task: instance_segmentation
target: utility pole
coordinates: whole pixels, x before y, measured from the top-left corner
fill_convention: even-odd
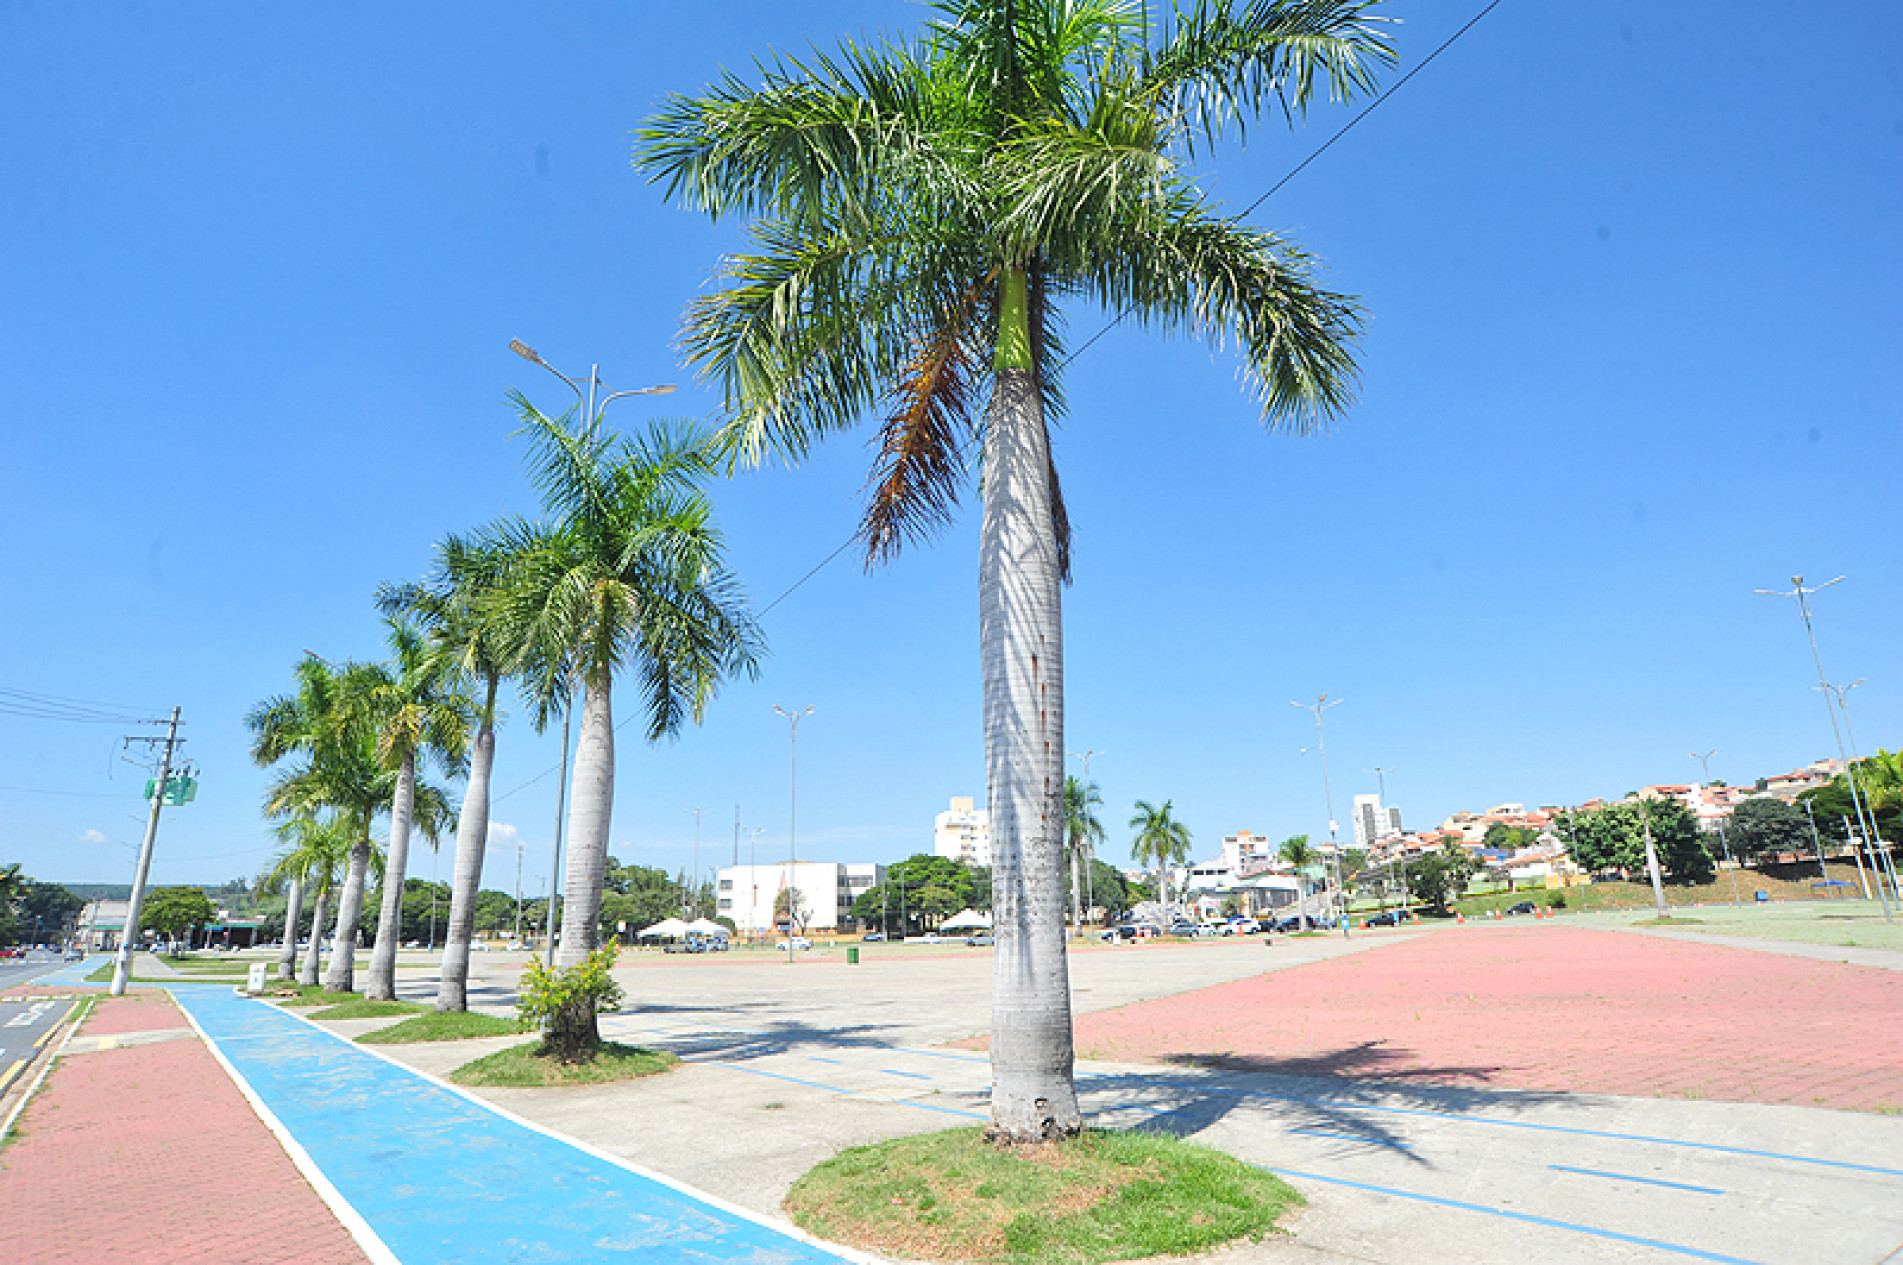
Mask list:
[[[774,710],[790,721],[789,844],[787,879],[785,886],[788,915],[787,952],[789,966],[794,962],[794,930],[797,925],[795,910],[794,868],[796,861],[797,748],[797,732],[800,719],[814,712],[814,707],[810,705],[796,715],[775,704]]]
[[[1345,940],[1349,935],[1345,890],[1342,881],[1338,835],[1338,826],[1332,806],[1332,792],[1327,762],[1322,714],[1327,708],[1340,704],[1341,699],[1329,700],[1323,693],[1314,704],[1291,702],[1293,706],[1313,712],[1318,732],[1317,748],[1321,757],[1332,857],[1335,874],[1338,914]]]
[[[1875,849],[1872,856],[1872,867],[1877,873],[1880,887],[1887,873],[1890,891],[1903,901],[1903,888],[1897,887],[1897,877],[1888,847],[1878,847],[1884,842],[1875,835],[1876,807],[1870,798],[1868,786],[1861,787],[1868,813],[1871,829],[1867,840]],[[1829,685],[1824,687],[1835,697],[1844,720],[1845,734],[1848,740],[1850,761],[1846,768],[1846,778],[1855,786],[1855,769],[1861,760],[1848,707],[1848,692],[1864,682],[1865,677],[1844,686]]]
[[[177,735],[182,709],[175,707],[172,712],[166,737],[128,739],[150,743],[162,742],[163,746],[149,814],[127,912],[126,923],[116,957],[109,996],[124,996],[129,982],[133,944],[138,934],[151,862],[162,809],[168,789],[174,753],[180,742]]]
[[[1812,804],[1809,799],[1803,799],[1803,803],[1809,823],[1820,869],[1820,876],[1826,887],[1826,896],[1830,893],[1830,877],[1826,866],[1819,833],[1816,826]]]
[[[1796,603],[1806,630],[1819,676],[1819,685],[1824,687],[1826,706],[1859,825],[1866,839],[1874,837],[1874,831],[1865,825],[1865,813],[1837,717],[1837,710],[1832,704],[1827,675],[1824,671],[1808,605],[1808,596],[1838,583],[1845,577],[1841,575],[1813,588],[1805,589],[1802,575],[1792,576],[1794,588],[1789,593],[1767,590],[1754,590],[1761,595],[1791,597]],[[1886,921],[1895,923],[1889,900],[1879,880],[1878,888]]]
[[[1728,814],[1719,814],[1718,819],[1719,832],[1726,863],[1730,870],[1734,908],[1741,904],[1736,881],[1736,868],[1728,848],[1728,841],[1725,829],[1725,819]],[[1688,753],[1690,757],[1701,762],[1704,771],[1705,787],[1707,790],[1710,784],[1708,760],[1717,750],[1713,749],[1702,754],[1695,752]]]
[[[1376,766],[1370,770],[1376,774],[1378,781],[1378,797],[1384,814],[1387,810],[1385,791],[1385,772],[1394,771],[1398,766]],[[1405,882],[1405,866],[1400,869],[1399,899],[1402,913],[1406,913],[1407,897]],[[1389,882],[1391,886],[1395,885],[1395,870],[1393,850],[1391,848],[1388,856]],[[1377,828],[1385,823],[1377,822]]]

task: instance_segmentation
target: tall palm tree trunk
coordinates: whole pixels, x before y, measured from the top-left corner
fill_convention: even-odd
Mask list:
[[[557,967],[567,968],[581,963],[597,946],[597,926],[601,905],[613,795],[614,761],[611,680],[605,670],[599,679],[584,680],[583,707],[572,780],[568,834],[570,852],[565,875]]]
[[[1072,1080],[1074,1057],[1063,914],[1063,694],[1060,574],[1053,514],[1048,439],[1029,347],[1026,277],[1007,270],[1001,284],[997,369],[986,431],[980,564],[980,626],[988,792],[993,846],[993,896],[996,940],[991,1042],[992,1094],[988,1139],[1031,1142],[1078,1133],[1082,1125]]]
[[[372,845],[368,837],[368,819],[363,824],[365,836],[354,845],[351,852],[344,886],[340,897],[331,960],[325,979],[325,988],[335,992],[353,992],[355,943],[358,933]]]
[[[1070,889],[1073,935],[1081,934],[1083,923],[1083,906],[1081,902],[1082,895],[1080,877],[1080,846],[1069,849],[1070,877]]]
[[[290,885],[287,905],[284,938],[276,973],[279,980],[290,981],[294,979],[296,972],[296,944],[302,909],[302,879],[292,878]]]
[[[488,683],[482,725],[474,742],[467,785],[456,836],[451,901],[435,1008],[438,1012],[465,1011],[471,940],[486,846],[490,807],[490,786],[495,748],[493,720],[498,682],[493,676]]]
[[[320,887],[317,893],[309,942],[301,973],[298,980],[300,985],[314,988],[319,982],[321,944],[327,911],[329,892],[328,887]]]
[[[391,810],[391,835],[387,854],[378,927],[370,962],[365,997],[374,1000],[395,1000],[394,975],[397,949],[401,938],[402,908],[407,861],[407,850],[414,812],[415,780],[415,754],[411,752],[405,754],[400,767]]]

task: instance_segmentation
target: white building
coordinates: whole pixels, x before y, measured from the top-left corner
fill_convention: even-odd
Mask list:
[[[936,856],[960,861],[971,866],[988,867],[991,863],[991,846],[988,811],[975,809],[973,797],[952,797],[948,811],[936,815],[934,827],[934,852]]]
[[[717,874],[717,914],[731,918],[741,933],[774,933],[777,929],[774,914],[782,892],[790,885],[798,894],[802,928],[809,931],[838,931],[851,925],[850,908],[860,895],[885,881],[887,867],[874,863],[801,862],[796,860],[777,864],[721,868]]]
[[[1380,841],[1402,833],[1400,809],[1382,805],[1378,795],[1355,795],[1351,815],[1355,838],[1355,845],[1358,849],[1367,850]]]

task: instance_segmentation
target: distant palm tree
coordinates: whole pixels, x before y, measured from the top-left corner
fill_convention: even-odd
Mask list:
[[[272,871],[272,878],[292,882],[292,899],[286,914],[285,946],[280,958],[279,978],[289,980],[293,975],[296,942],[301,914],[298,897],[306,890],[314,896],[310,939],[300,982],[311,987],[318,983],[321,947],[328,903],[340,871],[346,866],[353,841],[350,824],[334,814],[320,815],[306,813],[291,817],[279,825],[275,834],[287,847]]]
[[[387,586],[379,591],[378,603],[386,612],[417,617],[428,630],[433,652],[473,687],[480,698],[463,802],[457,820],[451,898],[435,1006],[438,1011],[466,1011],[469,960],[490,818],[490,789],[495,757],[498,688],[519,656],[517,631],[508,627],[500,602],[508,555],[494,540],[495,528],[466,536],[449,536],[439,544],[433,574],[422,584]]]
[[[363,700],[379,681],[381,670],[371,665],[346,663],[334,669],[318,656],[308,655],[296,668],[297,692],[262,701],[245,719],[253,735],[252,756],[261,767],[296,760],[267,787],[264,808],[268,816],[315,816],[327,809],[347,824],[353,839],[337,911],[332,960],[324,982],[331,991],[352,991],[354,956],[365,888],[375,857],[380,866],[380,851],[373,837],[373,825],[393,801],[398,774],[378,756],[378,731]],[[448,817],[447,802],[439,789],[419,782],[413,794],[417,817],[441,822]]]
[[[1060,587],[1068,572],[1069,532],[1046,420],[1062,409],[1063,300],[1126,314],[1146,327],[1234,340],[1269,421],[1304,431],[1347,407],[1360,314],[1353,301],[1313,284],[1308,257],[1279,238],[1215,213],[1184,167],[1197,148],[1265,110],[1295,116],[1319,86],[1340,99],[1372,86],[1372,65],[1392,59],[1362,0],[1276,0],[1178,5],[1153,33],[1146,9],[1128,0],[940,0],[923,39],[768,65],[757,88],[732,75],[698,98],[675,97],[643,131],[635,159],[681,200],[718,218],[750,214],[757,250],[724,261],[725,286],[692,304],[684,337],[688,355],[723,387],[728,449],[737,461],[803,458],[815,443],[877,411],[884,419],[863,530],[870,560],[885,559],[949,521],[968,467],[982,464],[983,519],[979,547],[980,642],[997,941],[993,987],[991,1139],[1029,1142],[1079,1131],[1063,916],[1063,652]]]
[[[1081,927],[1083,920],[1084,896],[1079,879],[1079,869],[1093,859],[1095,846],[1105,841],[1107,834],[1096,812],[1103,802],[1097,783],[1084,784],[1074,777],[1067,776],[1065,784],[1066,840],[1071,872],[1071,893],[1075,924]]]
[[[1307,834],[1300,834],[1284,840],[1278,848],[1279,856],[1295,870],[1298,880],[1298,916],[1302,931],[1310,930],[1310,923],[1307,912],[1307,894],[1305,888],[1301,886],[1306,880],[1305,870],[1319,862],[1321,853],[1310,844]]]
[[[1190,855],[1191,835],[1187,826],[1173,819],[1173,801],[1165,801],[1159,808],[1139,799],[1129,824],[1137,833],[1132,845],[1133,858],[1141,865],[1155,865],[1159,876],[1159,891],[1167,905],[1169,901],[1170,875],[1171,868],[1182,863]]]
[[[689,427],[656,425],[643,437],[609,442],[596,424],[578,428],[544,416],[519,393],[513,396],[531,445],[530,466],[552,524],[510,523],[498,541],[510,556],[501,604],[504,621],[552,668],[538,676],[552,695],[578,677],[583,697],[567,829],[570,844],[557,966],[577,966],[596,948],[613,797],[614,763],[613,684],[623,669],[634,676],[650,742],[676,734],[685,719],[698,721],[725,676],[756,673],[761,638],[723,561],[724,545],[701,485],[711,471],[701,436]]]
[[[397,773],[390,809],[390,837],[386,855],[380,914],[364,994],[371,1000],[395,1000],[395,963],[402,930],[402,903],[410,831],[414,822],[435,848],[450,816],[446,800],[424,801],[428,811],[418,812],[417,771],[419,760],[434,762],[448,777],[460,775],[466,761],[472,705],[443,656],[433,653],[421,628],[412,621],[391,617],[386,624],[392,659],[368,680],[359,700],[377,729],[377,758]]]

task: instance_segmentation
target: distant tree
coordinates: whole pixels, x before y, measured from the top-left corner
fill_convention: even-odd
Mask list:
[[[158,888],[148,896],[142,908],[139,931],[155,930],[172,943],[187,938],[217,917],[217,909],[204,891],[195,887],[175,886]]]
[[[926,854],[918,854],[888,867],[886,882],[864,891],[852,904],[849,915],[866,926],[898,926],[900,935],[931,928],[944,918],[967,908],[984,909],[989,907],[990,873],[988,868],[970,866],[954,859]]]
[[[1132,855],[1139,865],[1155,868],[1158,874],[1158,884],[1167,901],[1169,894],[1169,877],[1171,868],[1182,863],[1190,855],[1191,837],[1189,828],[1173,818],[1173,801],[1166,800],[1159,807],[1138,799],[1128,825],[1137,832],[1132,842]]]
[[[1529,828],[1508,826],[1504,823],[1494,822],[1489,826],[1482,839],[1482,847],[1512,853],[1531,846],[1538,841],[1539,831]]]
[[[1807,818],[1802,810],[1774,797],[1766,796],[1747,799],[1737,804],[1725,826],[1727,841],[1735,856],[1747,860],[1768,853],[1810,853],[1813,847]]]
[[[1067,777],[1065,784],[1066,848],[1070,871],[1072,916],[1074,925],[1081,925],[1087,886],[1083,881],[1084,863],[1108,837],[1097,811],[1102,805],[1102,798],[1096,782],[1085,783],[1074,777]]]
[[[67,924],[76,922],[86,903],[60,884],[26,879],[18,899],[16,915],[22,938],[37,937],[40,942],[52,942],[58,940]]]
[[[1451,902],[1464,894],[1468,882],[1479,867],[1479,863],[1467,849],[1457,843],[1449,842],[1408,864],[1406,872],[1409,891],[1438,913],[1445,914]]]
[[[474,903],[474,930],[491,934],[504,931],[513,931],[515,923],[515,900],[510,893],[489,889],[479,891]]]
[[[1300,834],[1285,839],[1278,847],[1277,851],[1280,858],[1292,867],[1301,881],[1306,882],[1305,871],[1320,862],[1320,853],[1310,843],[1308,834]],[[1302,930],[1307,931],[1310,925],[1305,899],[1298,904],[1298,914]],[[1304,898],[1308,894],[1305,885],[1303,891]]]
[[[811,904],[803,892],[797,887],[783,888],[776,896],[774,904],[774,916],[776,923],[783,921],[790,925],[791,930],[796,933],[805,929],[811,916]]]
[[[1589,871],[1597,872],[1616,868],[1631,874],[1643,874],[1645,867],[1644,835],[1647,819],[1662,872],[1675,881],[1694,882],[1709,879],[1716,871],[1697,822],[1689,810],[1676,800],[1626,800],[1597,809],[1561,814],[1560,833],[1574,862]]]

